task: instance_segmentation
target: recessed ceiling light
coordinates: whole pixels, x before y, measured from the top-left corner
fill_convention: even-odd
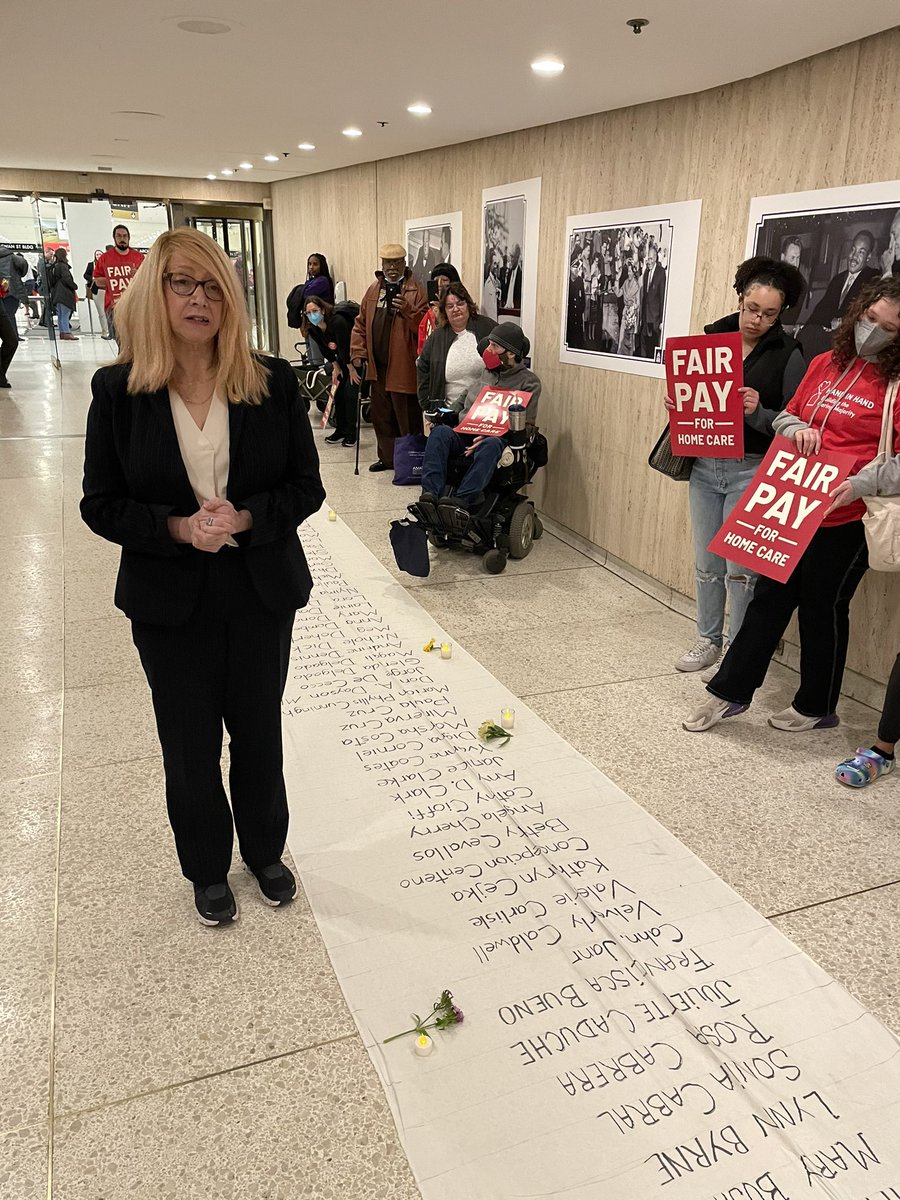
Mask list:
[[[432,114],[432,110],[430,106],[424,103],[413,103],[406,108],[408,112],[414,115],[419,115],[423,116]]]
[[[239,168],[242,170],[252,170],[254,165],[250,162],[245,161],[239,164]]]
[[[303,142],[298,144],[298,149],[305,151],[311,151],[316,149],[315,144],[308,142]]]
[[[216,180],[217,176],[213,173],[211,173],[206,176],[207,180]]]
[[[226,33],[231,31],[231,26],[224,22],[212,20],[183,20],[176,23],[178,28],[188,33],[213,35]]]
[[[234,174],[234,169],[222,169],[220,172],[221,175],[229,176]]]
[[[273,162],[278,162],[279,160],[277,155],[272,154],[268,154],[264,156],[264,161],[272,163]]]
[[[558,75],[565,69],[565,65],[559,60],[551,58],[543,58],[535,60],[531,64],[531,69],[537,74],[548,76]]]
[[[362,136],[362,130],[354,126],[351,126],[346,128],[342,131],[343,135],[352,138],[356,138]]]

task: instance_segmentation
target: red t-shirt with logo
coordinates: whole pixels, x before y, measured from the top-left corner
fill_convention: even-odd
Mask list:
[[[143,262],[144,256],[132,248],[124,255],[114,249],[103,253],[95,263],[93,276],[94,282],[99,278],[108,279],[108,285],[104,290],[104,308],[108,309],[114,305],[126,288],[131,278]]]
[[[887,382],[876,365],[858,358],[852,361],[846,373],[833,362],[830,351],[814,358],[785,411],[800,418],[812,427],[822,430],[822,448],[855,456],[855,464],[851,476],[870,463],[878,452]],[[836,510],[824,519],[823,526],[835,526],[861,519],[866,511],[864,501],[858,500]],[[893,454],[900,452],[900,404],[896,404],[894,414]]]

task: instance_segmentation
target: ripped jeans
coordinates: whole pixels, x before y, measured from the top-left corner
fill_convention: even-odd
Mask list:
[[[722,645],[727,595],[729,613],[728,640],[734,641],[752,597],[757,575],[750,570],[710,552],[707,547],[743,493],[759,467],[762,457],[754,454],[741,459],[699,458],[695,460],[689,483],[689,494],[696,573],[697,633],[718,645]]]

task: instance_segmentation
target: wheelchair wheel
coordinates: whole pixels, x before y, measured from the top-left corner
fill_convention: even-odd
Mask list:
[[[535,513],[534,522],[533,540],[536,541],[540,539],[544,532],[544,527],[539,517]]]
[[[523,501],[517,505],[512,514],[508,533],[509,551],[510,556],[515,559],[525,558],[531,551],[533,541],[536,520],[533,507],[529,501]]]
[[[497,575],[503,572],[507,563],[507,555],[505,551],[500,549],[495,548],[487,551],[484,556],[483,561],[486,570],[492,574]]]

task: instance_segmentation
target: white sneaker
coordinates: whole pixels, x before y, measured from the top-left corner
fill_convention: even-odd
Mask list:
[[[710,695],[706,701],[695,710],[689,718],[682,723],[683,729],[690,732],[700,732],[708,730],[723,720],[740,714],[746,711],[750,705],[733,703]]]
[[[820,729],[831,729],[839,725],[840,720],[836,712],[822,717],[807,717],[797,711],[792,705],[788,708],[768,718],[768,723],[771,727],[788,732],[802,732]]]
[[[710,682],[718,671],[721,659],[717,659],[713,664],[701,673],[700,677],[701,681],[705,684]],[[721,658],[724,658],[727,653],[731,643],[726,639],[723,643],[721,651]]]
[[[701,637],[675,664],[676,670],[684,672],[693,672],[700,671],[715,664],[721,656],[721,648],[707,638]]]

